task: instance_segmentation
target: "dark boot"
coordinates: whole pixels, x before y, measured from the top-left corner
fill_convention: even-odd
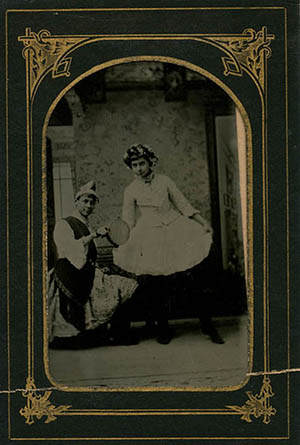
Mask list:
[[[169,308],[169,282],[167,277],[161,276],[153,277],[153,292],[151,300],[152,306],[152,311],[154,318],[157,322],[157,342],[164,345],[169,344],[172,338],[172,331],[169,326],[168,322]]]
[[[133,306],[134,300],[131,299],[119,306],[112,318],[110,324],[109,336],[111,345],[135,345],[139,343],[139,339],[137,335],[131,328],[131,318],[133,311]]]
[[[157,342],[160,344],[169,344],[172,339],[173,335],[172,336],[172,331],[168,325],[164,327],[158,327],[158,329]]]
[[[154,320],[151,318],[146,318],[146,322],[144,326],[141,329],[141,334],[145,339],[149,339],[157,336],[157,326],[155,320]]]
[[[218,332],[216,328],[213,324],[210,318],[205,318],[207,319],[200,318],[201,326],[202,333],[209,336],[213,343],[220,344],[224,344],[224,340],[223,339]]]

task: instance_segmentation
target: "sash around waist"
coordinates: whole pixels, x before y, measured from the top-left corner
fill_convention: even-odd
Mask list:
[[[66,296],[75,302],[81,305],[85,304],[87,302],[91,292],[93,285],[95,273],[95,267],[92,261],[87,261],[83,268],[79,270],[71,264],[69,260],[65,258],[60,258],[57,262],[55,266],[54,273],[55,280],[58,286]]]
[[[138,223],[148,227],[158,227],[168,225],[172,223],[182,215],[177,210],[173,209],[167,211],[163,211],[159,208],[149,207],[144,207],[140,208],[141,213],[141,217],[139,219]]]

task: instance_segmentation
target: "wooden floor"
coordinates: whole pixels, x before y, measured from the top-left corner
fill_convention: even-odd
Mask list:
[[[215,324],[225,341],[223,345],[212,343],[209,338],[201,333],[198,320],[178,320],[171,322],[174,332],[174,337],[169,345],[158,344],[155,339],[144,339],[138,345],[126,346],[102,347],[78,351],[63,351],[49,350],[49,364],[51,376],[56,383],[68,386],[76,387],[99,386],[109,388],[123,388],[127,389],[136,387],[151,388],[207,388],[235,386],[241,384],[244,380],[248,371],[248,316],[221,318],[215,320]],[[135,330],[141,329],[141,324],[135,324]]]

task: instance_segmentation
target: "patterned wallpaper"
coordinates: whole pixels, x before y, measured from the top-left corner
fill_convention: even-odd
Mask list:
[[[74,138],[73,149],[75,153],[76,165],[76,182],[78,187],[93,178],[96,182],[98,191],[101,196],[100,204],[95,211],[91,223],[96,224],[104,224],[121,214],[123,190],[132,180],[133,176],[122,161],[122,155],[131,144],[138,142],[150,145],[160,158],[156,170],[170,176],[195,207],[199,209],[204,217],[210,220],[210,204],[204,108],[198,91],[190,91],[188,100],[184,102],[166,102],[162,91],[153,91],[140,91],[108,92],[106,96],[106,103],[91,105],[87,106],[84,114],[74,119]]]

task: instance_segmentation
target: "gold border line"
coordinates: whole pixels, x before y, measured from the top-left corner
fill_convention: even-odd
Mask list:
[[[267,122],[266,109],[266,95],[264,95],[262,100],[263,114],[262,139],[262,156],[263,188],[262,192],[263,198],[263,243],[264,278],[263,287],[264,316],[264,372],[268,372],[268,342],[267,329],[268,321],[267,300],[268,278],[268,237],[267,233],[268,229],[267,202],[267,177],[268,173],[267,166],[267,150],[266,127]],[[264,61],[264,66],[266,70],[266,63],[265,52],[263,55]],[[264,71],[264,82],[266,82],[266,71]]]
[[[286,436],[278,437],[256,437],[258,436],[250,437],[194,437],[196,436],[191,437],[187,436],[188,437],[171,437],[165,436],[167,437],[130,437],[126,438],[118,437],[113,437],[93,438],[95,437],[87,438],[81,438],[83,437],[75,438],[66,437],[64,438],[13,438],[12,436],[11,440],[46,440],[51,441],[56,440],[67,441],[65,440],[73,441],[77,440],[86,441],[92,440],[97,441],[101,440],[112,441],[112,440],[117,441],[122,441],[145,440],[149,441],[158,440],[200,440],[198,439],[205,440],[245,440],[243,439],[252,440],[262,440],[260,439],[269,440],[275,440],[290,439]]]
[[[267,260],[266,269],[266,301],[267,305],[266,309],[267,317],[266,336],[267,350],[267,371],[270,371],[270,307],[269,284],[270,278],[269,255],[269,247],[270,249],[269,240],[269,177],[268,152],[268,71],[267,56],[265,52],[263,54],[264,59],[265,73],[265,125],[265,140],[266,162],[266,195],[265,199],[266,207],[266,225],[267,223],[266,232],[266,262]]]
[[[34,212],[33,205],[34,207],[33,190],[33,144],[32,137],[33,139],[32,124],[32,109],[31,98],[30,101],[30,113],[29,118],[30,140],[30,177],[29,181],[30,185],[30,218],[31,222],[30,231],[30,236],[31,244],[30,242],[31,251],[30,255],[31,261],[31,265],[30,263],[31,269],[31,357],[32,361],[31,366],[32,371],[31,373],[34,380],[34,320],[34,239],[33,230]],[[31,55],[30,51],[29,53],[30,57]]]
[[[62,412],[59,416],[99,416],[103,417],[116,416],[122,417],[127,416],[185,416],[216,415],[221,415],[240,416],[240,413],[234,412],[235,411],[215,412],[214,410],[202,412],[201,410],[195,412],[188,410],[182,412],[164,411],[158,411],[144,412],[143,410],[139,411],[129,412],[125,412],[103,411],[105,412],[95,410],[90,412],[81,412],[81,410],[76,411],[70,411]]]
[[[213,43],[216,43],[209,39],[218,37],[220,38],[227,37],[246,38],[246,34],[240,34],[236,33],[232,34],[218,34],[196,33],[191,33],[187,34],[183,33],[149,33],[139,34],[137,33],[133,34],[127,33],[129,34],[87,34],[83,35],[79,34],[70,34],[66,35],[62,34],[51,34],[44,37],[48,40],[60,39],[67,38],[78,39],[80,38],[88,40],[89,42],[93,42],[93,39],[99,40],[107,38],[124,39],[131,39],[145,38],[145,37],[162,39],[164,37],[170,37],[174,39],[179,39],[186,38],[191,40],[195,37],[207,37],[207,39]],[[24,36],[20,38],[20,41],[27,40],[33,40],[33,38]],[[221,50],[226,50],[223,46]],[[229,52],[230,56],[232,56],[232,52]]]
[[[286,126],[285,139],[286,145],[285,149],[286,153],[286,227],[287,235],[286,239],[287,251],[287,273],[286,277],[287,281],[287,328],[288,346],[287,369],[290,369],[291,364],[290,361],[290,235],[289,228],[290,222],[289,211],[289,141],[288,128],[289,122],[288,99],[288,46],[287,48],[288,36],[287,32],[288,26],[287,21],[288,19],[287,14],[287,10],[288,9],[284,8],[285,42],[285,97],[286,119]],[[287,376],[288,396],[287,395],[288,421],[288,435],[290,438],[290,376],[288,372]]]
[[[24,12],[77,12],[110,12],[123,11],[127,12],[136,11],[179,11],[212,10],[282,10],[286,8],[280,6],[278,7],[184,7],[178,8],[174,7],[156,8],[85,8],[53,9],[8,9],[7,12],[13,12],[17,13]]]
[[[166,409],[140,409],[142,410],[134,409],[110,409],[106,410],[102,409],[96,410],[98,409],[71,409],[59,415],[69,415],[70,413],[79,414],[83,413],[84,415],[86,414],[95,413],[99,414],[108,415],[116,413],[123,415],[140,413],[140,412],[151,416],[151,413],[160,414],[176,415],[177,414],[186,414],[187,411],[192,414],[200,415],[210,413],[222,414],[227,414],[240,415],[232,410],[226,409],[192,409],[188,409],[181,408],[183,409],[168,409],[166,413]]]
[[[8,382],[8,414],[8,437],[10,440],[11,432],[11,421],[10,417],[11,403],[10,393],[11,389],[10,362],[11,355],[10,352],[11,347],[10,344],[10,234],[9,225],[10,221],[9,214],[9,149],[8,151],[9,143],[9,133],[8,110],[9,109],[8,104],[8,18],[6,12],[5,17],[5,49],[6,71],[6,77],[5,81],[6,85],[6,96],[5,94],[6,102],[6,226],[6,239],[7,237],[6,253],[7,267],[6,276],[7,296],[6,294],[7,304],[7,346]]]
[[[32,102],[30,89],[32,80],[30,68],[32,63],[32,54],[28,49],[26,52],[26,123],[27,145],[27,189],[28,197],[27,201],[28,207],[28,231],[27,235],[28,249],[28,312],[28,361],[28,377],[34,378],[34,268],[33,225],[34,216],[33,211],[33,154],[32,149],[33,145],[32,136],[33,138],[32,125]]]
[[[32,377],[34,380],[34,353],[35,349],[34,338],[34,290],[35,286],[34,277],[34,231],[33,223],[34,219],[34,190],[33,183],[34,185],[33,170],[33,134],[32,111],[32,102],[30,102],[30,114],[29,118],[30,134],[30,167],[31,165],[30,174],[30,180],[31,192],[30,196],[31,202],[30,201],[31,215],[31,235],[30,233],[31,239],[31,278],[32,282],[31,287],[31,345],[32,365],[31,363],[32,369]],[[30,50],[29,52],[30,57],[32,57]]]
[[[69,90],[82,79],[95,72],[110,66],[137,61],[156,61],[172,63],[183,66],[204,75],[212,80],[228,94],[236,105],[240,112],[245,124],[247,145],[246,143],[248,164],[252,164],[252,132],[249,117],[244,107],[235,94],[218,78],[202,68],[196,65],[177,58],[157,56],[137,56],[112,60],[93,67],[78,77],[60,92],[49,108],[45,120],[43,128],[42,157],[42,177],[46,179],[46,157],[45,155],[47,126],[52,112],[58,102],[65,94]],[[63,391],[100,392],[135,392],[139,391],[148,392],[169,391],[176,392],[191,391],[195,392],[206,391],[218,392],[225,391],[234,391],[240,389],[247,384],[251,376],[246,376],[245,380],[240,384],[235,386],[212,388],[214,387],[202,387],[198,388],[184,387],[180,388],[152,387],[99,388],[91,387],[69,387],[58,384],[52,378],[49,371],[48,354],[47,321],[46,301],[47,289],[47,252],[46,248],[47,244],[47,215],[45,211],[47,199],[46,181],[43,181],[42,188],[43,222],[43,268],[44,272],[43,277],[44,323],[44,362],[46,375],[52,385]],[[253,347],[254,343],[253,338],[254,321],[253,276],[249,275],[253,268],[253,232],[251,237],[249,237],[248,267],[250,284],[248,288],[248,304],[249,312],[248,317],[250,328],[249,336],[248,365],[251,371],[253,364]],[[249,183],[247,188],[250,198],[247,203],[247,225],[252,230],[253,208],[252,200],[253,198],[253,184]],[[252,179],[252,168],[248,175]]]
[[[31,249],[32,251],[31,242],[31,232],[32,228],[31,221],[31,189],[30,185],[31,171],[31,160],[30,153],[31,155],[30,140],[30,127],[29,123],[30,115],[30,61],[29,59],[30,55],[27,51],[26,58],[26,121],[27,149],[27,192],[28,196],[27,201],[28,206],[27,209],[27,222],[28,226],[27,237],[27,245],[28,243],[27,252],[28,263],[27,266],[27,281],[28,303],[27,319],[28,327],[27,337],[28,351],[28,376],[32,377],[32,369],[31,362],[32,364],[31,349],[31,325],[32,309],[31,311],[32,303],[32,293],[31,264]]]

